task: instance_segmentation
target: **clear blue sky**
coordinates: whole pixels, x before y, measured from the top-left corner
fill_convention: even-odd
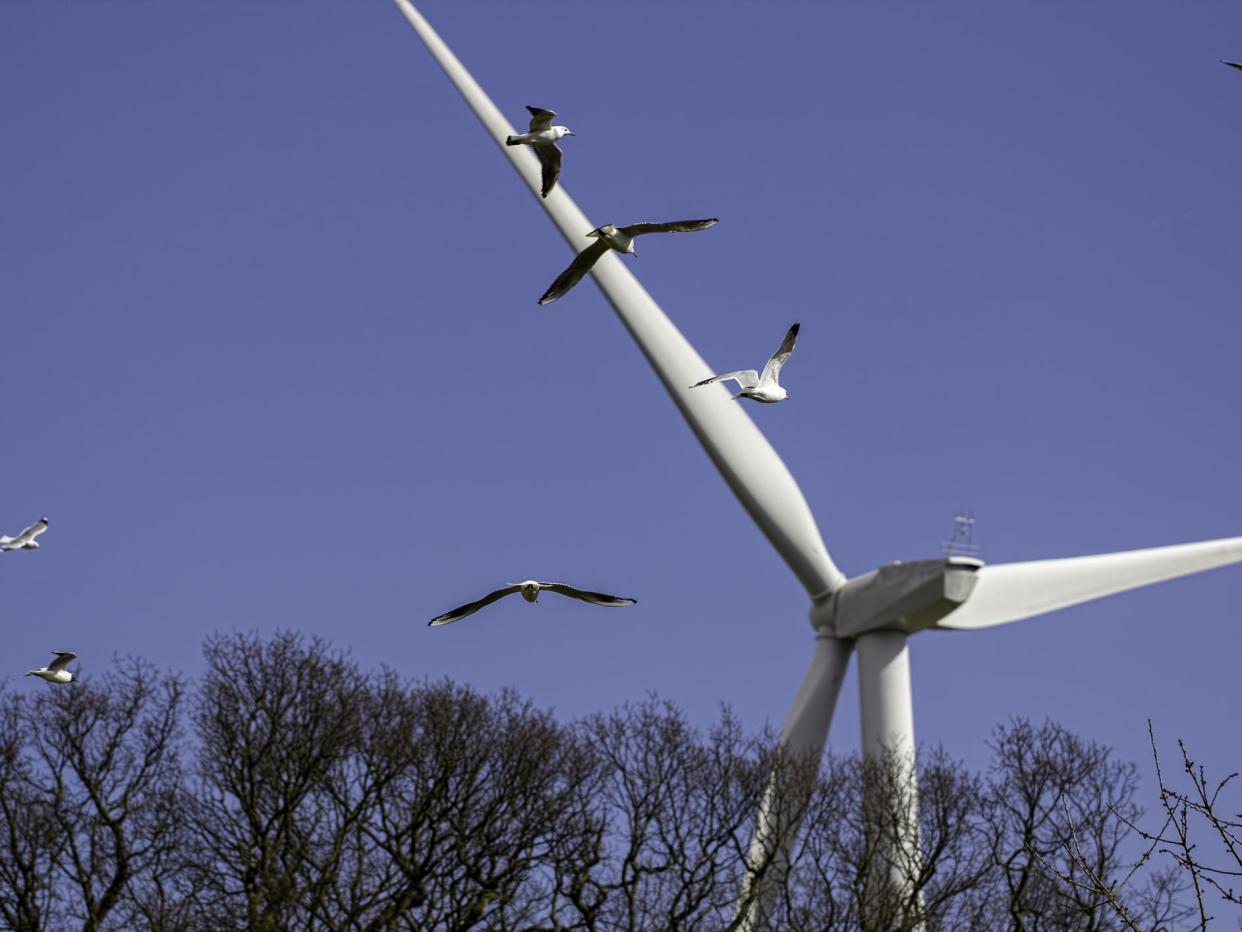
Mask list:
[[[6,389],[0,411],[0,523],[7,534],[48,514],[42,551],[0,556],[4,665],[17,674],[61,648],[78,650],[88,676],[125,651],[195,674],[201,639],[212,630],[296,628],[346,647],[360,663],[522,692],[571,716],[658,691],[706,722],[727,702],[752,726],[781,721],[811,650],[804,593],[712,469],[639,353],[590,280],[549,308],[534,303],[571,254],[390,2],[162,2],[1,3],[0,358]],[[420,7],[515,124],[528,103],[555,109],[577,135],[565,143],[564,187],[597,222],[719,216],[714,230],[647,243],[634,271],[710,364],[725,369],[760,364],[795,318],[803,335],[785,374],[791,401],[750,411],[797,476],[837,562],[851,576],[891,560],[935,556],[957,509],[973,508],[986,559],[1002,563],[1242,535],[1238,491],[1242,238],[1242,76],[1217,60],[1242,57],[1242,7],[1235,3],[455,3]],[[1142,761],[1147,717],[1217,767],[1237,768],[1242,569],[1235,567],[983,633],[926,633],[912,641],[917,737],[979,763],[989,727],[1010,714],[1052,718]],[[547,596],[533,607],[513,598],[447,630],[424,627],[431,615],[531,575],[638,597],[636,609],[605,610]],[[834,721],[832,745],[857,748],[857,686],[850,676]]]

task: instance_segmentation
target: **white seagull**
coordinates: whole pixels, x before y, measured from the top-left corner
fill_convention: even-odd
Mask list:
[[[0,552],[22,549],[37,549],[41,546],[35,539],[47,530],[49,523],[47,517],[42,517],[35,523],[22,530],[17,536],[0,535]]]
[[[636,604],[636,600],[580,589],[561,583],[528,580],[493,591],[475,602],[468,603],[434,618],[429,622],[429,626],[442,626],[455,622],[508,595],[520,592],[523,598],[529,602],[536,602],[540,590],[548,590],[598,605],[609,607],[616,607]]]
[[[528,132],[524,134],[506,136],[506,146],[525,145],[530,146],[540,161],[542,172],[541,195],[544,199],[555,185],[561,169],[563,152],[556,144],[562,137],[575,135],[568,127],[561,125],[552,125],[552,119],[556,116],[555,111],[529,106],[525,108],[532,114]]]
[[[752,369],[735,371],[714,376],[694,384],[689,388],[699,387],[719,381],[734,380],[742,391],[733,396],[734,400],[744,397],[763,403],[775,403],[785,400],[788,396],[787,391],[779,385],[779,376],[782,368],[789,358],[794,348],[800,326],[800,322],[795,322],[788,331],[775,354],[768,360],[761,374]]]
[[[49,683],[64,684],[77,681],[77,677],[66,669],[67,665],[77,657],[76,653],[69,651],[53,651],[55,658],[47,667],[28,671],[25,676],[37,676]]]
[[[610,248],[624,254],[637,255],[632,241],[638,236],[651,233],[690,232],[707,229],[719,222],[717,217],[699,220],[686,220],[663,222],[641,222],[622,227],[607,224],[590,232],[585,236],[598,238],[596,242],[580,252],[569,266],[554,282],[539,300],[540,305],[556,300],[573,287]]]

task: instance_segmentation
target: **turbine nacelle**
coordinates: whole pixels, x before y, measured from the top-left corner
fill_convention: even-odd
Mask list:
[[[868,632],[886,630],[910,634],[931,627],[966,601],[974,590],[977,572],[983,565],[983,561],[970,557],[954,557],[892,563],[850,580],[832,595],[815,603],[811,611],[811,624],[818,630],[826,630],[837,637],[851,639]]]

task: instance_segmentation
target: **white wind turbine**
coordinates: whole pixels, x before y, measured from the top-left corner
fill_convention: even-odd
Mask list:
[[[693,392],[685,388],[713,374],[709,367],[615,254],[602,255],[591,273],[731,489],[811,597],[810,620],[815,633],[811,659],[783,725],[779,741],[792,752],[821,754],[851,651],[858,652],[863,753],[871,756],[890,749],[912,762],[914,749],[913,710],[907,637],[925,629],[978,629],[1020,620],[1142,586],[1242,561],[1242,537],[1109,554],[988,566],[975,559],[955,557],[891,564],[849,580],[832,561],[805,499],[786,466],[740,405],[728,401],[725,391]],[[409,0],[394,1],[575,252],[594,227],[559,184],[541,200],[540,167],[533,155],[504,142],[515,130]],[[765,812],[754,845],[759,854],[787,841],[798,819],[775,820]],[[916,850],[917,832],[913,825],[902,846]],[[750,917],[743,917],[737,928],[750,928]]]

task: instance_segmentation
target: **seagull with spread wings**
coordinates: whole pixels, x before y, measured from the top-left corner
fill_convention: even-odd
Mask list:
[[[69,663],[77,658],[76,653],[69,651],[54,651],[54,660],[46,667],[28,671],[25,676],[36,676],[49,683],[60,684],[65,684],[76,681],[77,677],[66,669]]]
[[[528,602],[536,602],[540,590],[547,590],[605,607],[616,607],[636,604],[636,600],[580,589],[561,583],[527,580],[494,591],[476,601],[468,603],[434,618],[429,622],[429,626],[441,626],[449,624],[478,611],[482,608],[508,595],[520,592],[523,598]]]
[[[555,185],[561,169],[563,152],[556,144],[562,137],[575,135],[565,126],[551,124],[556,112],[550,110],[529,106],[525,108],[532,114],[528,132],[524,134],[506,136],[506,146],[525,145],[531,147],[541,163],[541,196],[545,199]]]
[[[779,374],[792,353],[800,328],[800,322],[795,322],[788,331],[775,354],[768,360],[761,374],[752,369],[735,371],[717,375],[694,384],[690,388],[699,387],[716,382],[734,380],[742,391],[733,396],[734,400],[744,397],[763,403],[774,403],[785,400],[788,396],[787,391],[779,385]]]
[[[549,303],[564,295],[580,280],[610,248],[624,254],[638,255],[632,243],[637,236],[653,233],[690,232],[708,229],[719,221],[716,217],[699,220],[684,220],[664,222],[641,222],[621,227],[609,223],[590,232],[585,236],[597,238],[597,242],[578,253],[572,263],[554,282],[539,300],[540,305]]]
[[[47,530],[49,523],[47,517],[42,517],[35,523],[25,528],[17,536],[0,535],[0,552],[23,549],[37,549],[41,546],[35,539]]]

